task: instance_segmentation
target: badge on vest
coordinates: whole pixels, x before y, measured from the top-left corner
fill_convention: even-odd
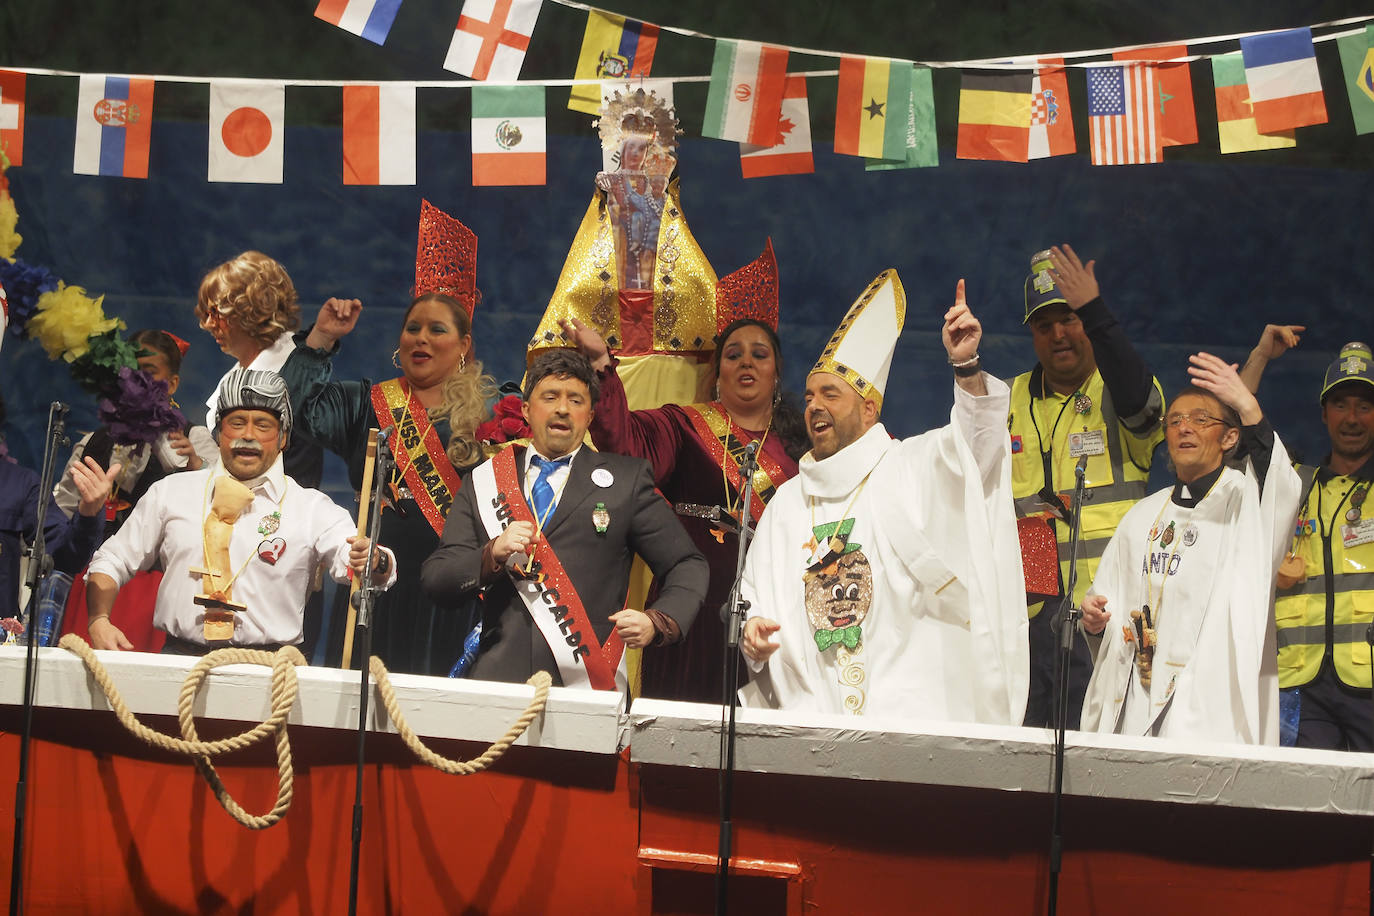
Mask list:
[[[1098,456],[1106,453],[1105,430],[1086,430],[1079,432],[1072,432],[1068,435],[1069,457]]]
[[[1374,542],[1374,519],[1366,519],[1356,524],[1341,526],[1343,546],[1347,549]]]

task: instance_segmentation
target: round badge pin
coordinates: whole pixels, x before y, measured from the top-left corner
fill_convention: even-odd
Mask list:
[[[1184,529],[1182,536],[1182,542],[1185,547],[1192,546],[1196,541],[1198,537],[1198,529],[1195,524],[1189,523]]]
[[[591,475],[592,482],[599,487],[604,488],[609,488],[614,482],[614,477],[608,469],[604,468],[596,468]]]

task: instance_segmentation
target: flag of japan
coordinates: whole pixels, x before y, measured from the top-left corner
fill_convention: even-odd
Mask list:
[[[21,166],[23,162],[23,134],[26,73],[0,70],[0,150],[7,158],[10,166]]]
[[[416,91],[414,84],[386,85],[353,85],[343,87],[343,180],[345,185],[414,185],[416,181]]]
[[[282,183],[283,178],[284,142],[284,84],[279,82],[255,81],[212,81],[210,99],[208,180],[214,182]]]
[[[147,178],[154,88],[154,80],[88,74],[80,76],[73,172],[79,174]]]
[[[1140,64],[1097,67],[1088,70],[1087,80],[1088,108],[1091,143],[1091,162],[1096,165],[1115,165],[1162,162],[1162,144],[1157,115],[1157,90],[1152,66]]]
[[[465,0],[444,64],[445,69],[479,80],[512,81],[518,79],[530,38],[542,5],[542,0]]]

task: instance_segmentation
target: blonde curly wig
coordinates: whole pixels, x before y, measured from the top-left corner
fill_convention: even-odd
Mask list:
[[[211,270],[202,280],[195,312],[202,328],[208,330],[212,312],[238,326],[253,339],[265,347],[271,346],[281,334],[293,332],[301,326],[297,293],[285,268],[277,261],[261,252],[247,251]]]

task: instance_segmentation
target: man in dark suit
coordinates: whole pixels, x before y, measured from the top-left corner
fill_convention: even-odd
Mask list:
[[[550,670],[557,685],[623,690],[622,649],[675,643],[686,633],[705,595],[709,568],[666,502],[655,491],[647,462],[582,447],[600,385],[586,357],[572,350],[551,350],[540,355],[528,371],[524,392],[524,413],[531,429],[532,448],[509,448],[475,469],[450,509],[441,545],[422,567],[422,586],[433,601],[451,604],[474,590],[485,589],[480,653],[472,669],[473,678],[519,682],[540,670]],[[655,607],[641,611],[623,607],[633,555],[642,555],[662,585]]]

